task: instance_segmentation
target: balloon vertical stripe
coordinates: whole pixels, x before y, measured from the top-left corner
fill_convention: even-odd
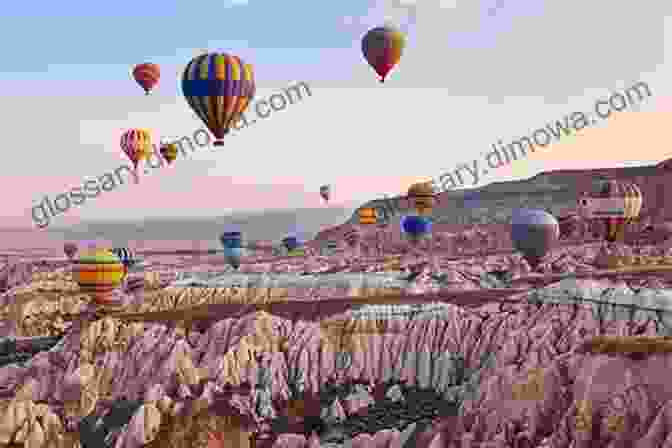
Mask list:
[[[185,69],[182,80],[182,89],[187,102],[216,138],[215,145],[219,146],[223,144],[222,140],[248,106],[255,92],[253,71],[251,66],[246,64],[238,57],[222,53],[201,55],[193,59]]]

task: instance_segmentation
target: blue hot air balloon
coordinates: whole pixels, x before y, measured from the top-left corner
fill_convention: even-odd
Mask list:
[[[296,235],[289,235],[282,239],[283,246],[284,245],[285,246],[287,250],[291,252],[292,251],[300,247],[301,243]]]
[[[409,240],[413,242],[416,242],[431,234],[432,226],[432,222],[431,218],[424,216],[410,215],[403,218],[401,222],[401,226],[404,233]]]
[[[528,263],[535,270],[545,255],[552,250],[559,238],[559,224],[556,218],[552,215],[544,210],[532,209],[517,209],[512,215],[512,222],[511,237],[514,248],[521,252]]]
[[[240,261],[242,254],[242,235],[240,231],[229,231],[223,233],[220,237],[220,241],[224,249],[224,253],[225,259],[234,269],[238,269],[240,265]]]

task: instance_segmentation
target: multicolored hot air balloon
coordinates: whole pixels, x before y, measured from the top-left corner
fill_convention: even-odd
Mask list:
[[[607,230],[605,240],[609,242],[623,241],[626,226],[639,216],[642,207],[643,197],[639,186],[635,183],[627,181],[611,180],[604,180],[598,187],[597,191],[588,196],[580,197],[578,202],[579,214],[590,219],[602,220],[606,224]]]
[[[150,130],[145,129],[130,129],[123,134],[120,140],[120,146],[124,152],[131,161],[133,163],[135,176],[135,182],[139,183],[139,178],[137,174],[137,169],[139,162],[147,159],[151,153],[152,146]]]
[[[99,248],[86,251],[80,255],[79,259],[75,262],[75,266],[73,270],[73,277],[75,281],[79,286],[81,292],[92,296],[94,303],[101,305],[110,305],[114,290],[118,288],[122,283],[126,274],[124,266],[116,255],[108,250]]]
[[[413,215],[402,217],[401,226],[405,236],[411,243],[416,244],[423,239],[431,235],[432,229],[432,223],[431,219],[425,216]]]
[[[558,222],[554,216],[544,210],[532,209],[519,209],[514,212],[512,216],[512,222],[511,237],[514,248],[522,253],[527,262],[534,271],[537,268],[543,259],[554,247],[557,243],[560,231]]]
[[[162,143],[160,147],[160,152],[163,157],[169,165],[177,158],[178,149],[176,143]]]
[[[320,195],[326,203],[327,202],[328,202],[330,198],[331,194],[331,187],[328,185],[322,185],[320,188]]]
[[[390,26],[383,26],[374,28],[368,31],[362,40],[362,50],[364,57],[367,61],[380,77],[380,82],[383,83],[386,77],[393,67],[397,65],[401,57],[405,44],[405,35],[398,30]]]
[[[160,77],[160,69],[157,64],[149,63],[143,63],[135,66],[132,72],[132,74],[136,82],[145,90],[145,94],[149,95],[154,87],[158,84]]]
[[[232,266],[236,270],[240,267],[240,263],[242,254],[242,233],[239,231],[232,231],[223,232],[219,239],[224,249],[224,254],[226,262]]]
[[[189,62],[183,74],[182,81],[182,90],[188,104],[215,137],[214,146],[223,146],[223,138],[238,121],[253,99],[256,90],[252,66],[244,63],[239,57],[223,53],[210,53],[195,57]]]
[[[68,259],[72,260],[77,252],[78,251],[78,247],[75,243],[69,242],[68,242],[64,244],[64,249],[63,247],[64,252]]]
[[[408,199],[410,200],[418,215],[423,216],[429,216],[432,214],[435,203],[435,192],[431,182],[424,182],[411,185],[408,190],[407,195]]]

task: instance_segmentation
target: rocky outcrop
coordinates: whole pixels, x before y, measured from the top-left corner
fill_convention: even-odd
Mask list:
[[[582,170],[563,170],[543,172],[527,180],[493,183],[477,189],[468,189],[443,192],[437,196],[438,203],[434,210],[435,223],[467,226],[474,225],[510,224],[511,210],[518,208],[537,208],[546,209],[556,216],[566,216],[576,209],[576,200],[580,193],[594,190],[596,182],[605,179],[626,179],[636,182],[642,191],[644,200],[641,215],[652,218],[653,222],[672,221],[672,206],[665,199],[665,192],[672,187],[672,177],[669,170],[665,168],[670,161],[664,161],[657,165],[649,166]],[[410,206],[406,198],[396,198],[378,199],[367,202],[360,208],[377,207],[395,211],[399,214],[408,213]],[[357,210],[347,224],[357,223]]]

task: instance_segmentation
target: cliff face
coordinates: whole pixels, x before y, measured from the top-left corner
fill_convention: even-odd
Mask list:
[[[640,217],[650,217],[653,223],[672,220],[672,201],[665,202],[665,192],[672,187],[672,158],[655,165],[635,167],[580,170],[563,170],[543,172],[527,180],[494,183],[478,188],[443,192],[438,195],[438,203],[435,209],[436,223],[455,225],[494,224],[509,224],[512,209],[524,207],[547,209],[556,216],[563,216],[575,210],[576,198],[580,192],[593,190],[597,182],[604,179],[626,179],[636,182],[642,191],[644,201]],[[362,206],[382,209],[392,210],[399,215],[406,213],[409,208],[408,199],[401,197],[372,200]],[[347,223],[352,224],[357,223],[357,210]]]

